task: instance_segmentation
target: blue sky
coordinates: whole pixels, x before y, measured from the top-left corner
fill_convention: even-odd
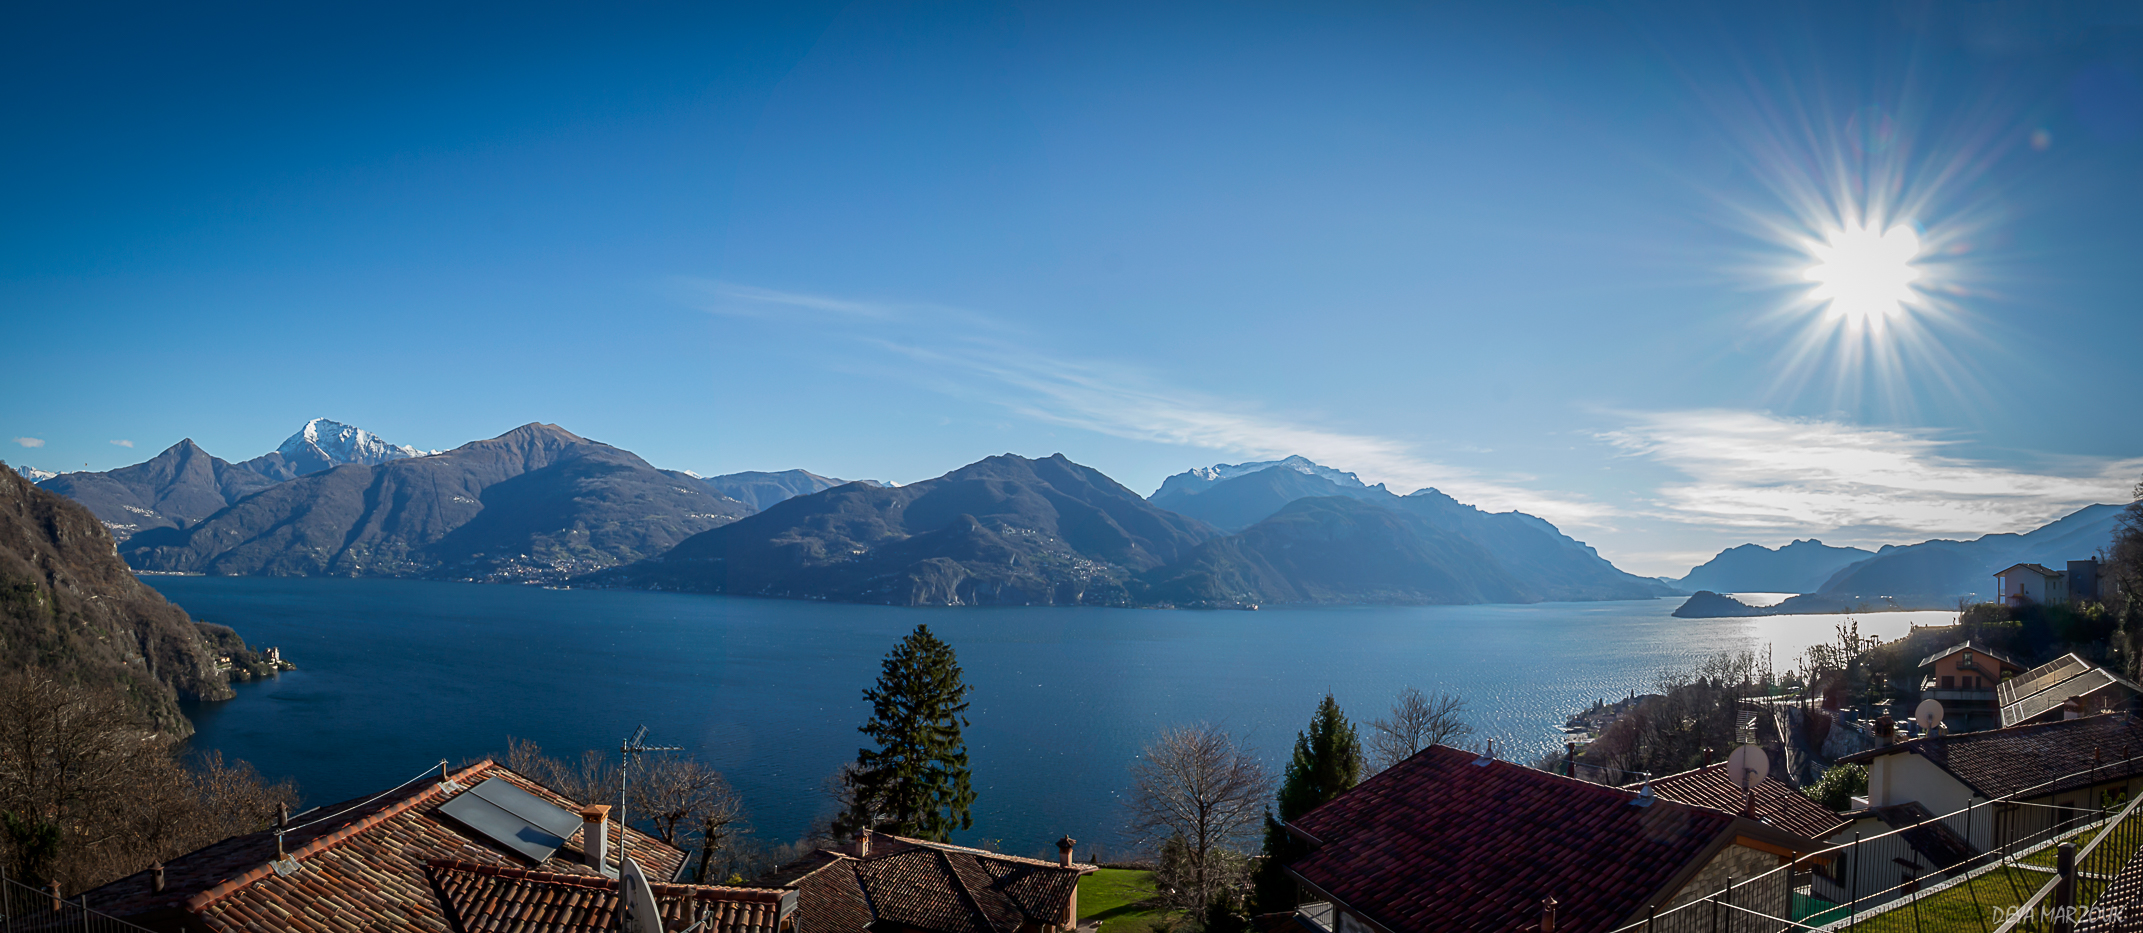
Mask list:
[[[1431,484],[1484,507],[1541,513],[1633,572],[1678,573],[1722,546],[1808,537],[1861,545],[2024,529],[2094,501],[2121,501],[2142,470],[2137,260],[2143,250],[2143,19],[2132,7],[2023,4],[1658,5],[1498,4],[783,4],[753,6],[15,6],[0,33],[10,144],[0,148],[0,390],[5,459],[51,469],[104,469],[140,460],[185,436],[233,461],[267,451],[309,417],[333,417],[422,448],[444,448],[542,420],[697,473],[784,468],[912,482],[994,453],[1067,454],[1143,492],[1188,467],[1300,453],[1405,491]],[[1913,300],[1881,329],[1836,326],[1802,274],[1832,227],[1864,216],[1910,227],[1922,243]]]

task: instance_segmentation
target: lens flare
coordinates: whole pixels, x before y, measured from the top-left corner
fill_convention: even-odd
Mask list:
[[[1817,302],[1827,302],[1829,318],[1855,326],[1878,327],[1905,313],[1906,306],[1918,298],[1912,284],[1922,275],[1912,264],[1922,251],[1918,234],[1907,225],[1896,225],[1878,234],[1873,226],[1847,226],[1828,234],[1824,243],[1809,243],[1808,250],[1817,262],[1803,272],[1803,278],[1818,284],[1809,296]]]

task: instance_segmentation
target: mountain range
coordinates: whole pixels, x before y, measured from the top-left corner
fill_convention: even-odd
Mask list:
[[[1490,513],[1461,503],[1430,487],[1402,497],[1381,486],[1364,486],[1355,476],[1295,458],[1262,464],[1220,465],[1169,477],[1152,501],[1235,533],[1208,543],[1181,566],[1149,573],[1149,600],[1187,606],[1314,602],[1470,603],[1653,598],[1679,592],[1659,581],[1621,572],[1589,547],[1566,536],[1548,522],[1521,512]]]
[[[121,555],[137,569],[224,575],[406,576],[495,581],[550,581],[661,553],[687,537],[751,513],[751,509],[681,472],[659,470],[627,451],[580,437],[554,425],[532,424],[439,454],[368,464],[348,463],[261,489],[193,525],[140,532],[121,545]]]
[[[894,488],[853,483],[784,501],[763,512],[694,537],[658,558],[595,575],[587,581],[602,585],[910,605],[1126,605],[1135,601],[1134,575],[1174,561],[1217,533],[1203,522],[1162,510],[1099,472],[1057,455],[1036,461],[1008,454],[988,458],[933,479]]]
[[[1955,607],[1958,600],[1985,600],[1995,592],[1994,573],[2019,563],[2036,563],[2063,570],[2067,561],[2093,558],[2109,548],[2125,507],[2105,503],[2084,508],[2030,532],[1992,534],[1966,541],[1940,539],[1909,545],[1888,545],[1873,553],[1851,548],[1833,548],[1814,541],[1797,541],[1776,551],[1751,544],[1727,550],[1677,582],[1697,593],[1674,614],[1685,617],[1728,617]],[[1745,605],[1722,593],[1785,592],[1802,594],[1768,606]]]
[[[852,484],[788,500],[763,512],[688,540],[666,555],[583,578],[586,584],[915,605],[1128,605],[1249,608],[1269,603],[1463,603],[1650,598],[1675,592],[1657,581],[1624,573],[1540,519],[1518,513],[1487,514],[1429,489],[1405,498],[1295,457],[1247,473],[1228,465],[1193,472],[1148,500],[1060,454],[1035,461],[1007,453],[898,489]]]
[[[1776,550],[1755,544],[1746,544],[1724,550],[1707,562],[1696,567],[1675,583],[1685,590],[1727,593],[1815,593],[1841,568],[1873,556],[1873,552],[1858,548],[1829,546],[1816,539],[1796,540]]]
[[[1838,569],[1815,592],[1833,595],[1992,595],[1995,585],[1992,574],[2020,562],[2036,562],[2060,571],[2067,561],[2089,559],[2109,548],[2125,506],[2103,504],[2088,506],[2030,532],[1991,534],[1967,541],[1935,540],[1912,545],[1882,547],[1872,556]]]
[[[798,469],[778,472],[764,472],[750,471],[703,478],[703,482],[721,494],[762,511],[789,498],[814,493],[845,484],[850,481],[822,476]],[[872,485],[882,485],[875,481],[863,480]]]
[[[63,474],[42,485],[80,498],[119,538],[119,554],[141,570],[232,575],[389,576],[621,586],[916,605],[1065,604],[1239,607],[1291,603],[1459,603],[1652,598],[1677,592],[1661,581],[1629,575],[1536,516],[1481,511],[1428,488],[1405,497],[1303,458],[1205,467],[1169,477],[1150,500],[1061,455],[1032,460],[1007,453],[907,487],[845,481],[801,470],[704,477],[656,468],[627,451],[539,423],[441,453],[391,445],[360,429],[322,419],[310,422],[272,454],[233,465],[185,440],[147,462],[103,473]]]
[[[251,494],[276,485],[277,481],[212,456],[188,437],[145,462],[100,473],[82,472],[63,473],[38,483],[40,488],[66,496],[87,507],[108,529],[113,538],[122,542],[143,531],[180,528],[193,525]]]

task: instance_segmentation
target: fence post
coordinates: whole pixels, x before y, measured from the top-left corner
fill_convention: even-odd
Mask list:
[[[1857,926],[1857,907],[1859,880],[1858,866],[1860,859],[1860,850],[1861,846],[1860,833],[1856,829],[1851,848],[1851,862],[1849,884],[1849,914],[1848,929]]]
[[[2058,848],[2057,863],[2058,882],[2055,891],[2055,933],[2071,933],[2074,928],[2073,916],[2076,898],[2075,884],[2076,866],[2076,846],[2072,843],[2061,843]]]

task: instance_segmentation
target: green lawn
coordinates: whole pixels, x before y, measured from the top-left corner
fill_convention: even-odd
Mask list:
[[[1157,933],[1168,930],[1185,919],[1180,913],[1165,910],[1155,901],[1156,893],[1151,872],[1119,869],[1102,869],[1082,877],[1079,882],[1079,921],[1083,924],[1098,921],[1104,921],[1103,933]]]
[[[1924,929],[1965,930],[1992,929],[1999,927],[2006,914],[2000,908],[2014,909],[2050,879],[2050,875],[2004,867],[1980,876],[1965,884],[1919,898],[1916,905],[1903,900],[1887,905],[1883,914],[1863,915],[1854,930],[1870,933],[1912,933]],[[1840,908],[1805,922],[1815,926],[1845,917],[1844,908]]]

